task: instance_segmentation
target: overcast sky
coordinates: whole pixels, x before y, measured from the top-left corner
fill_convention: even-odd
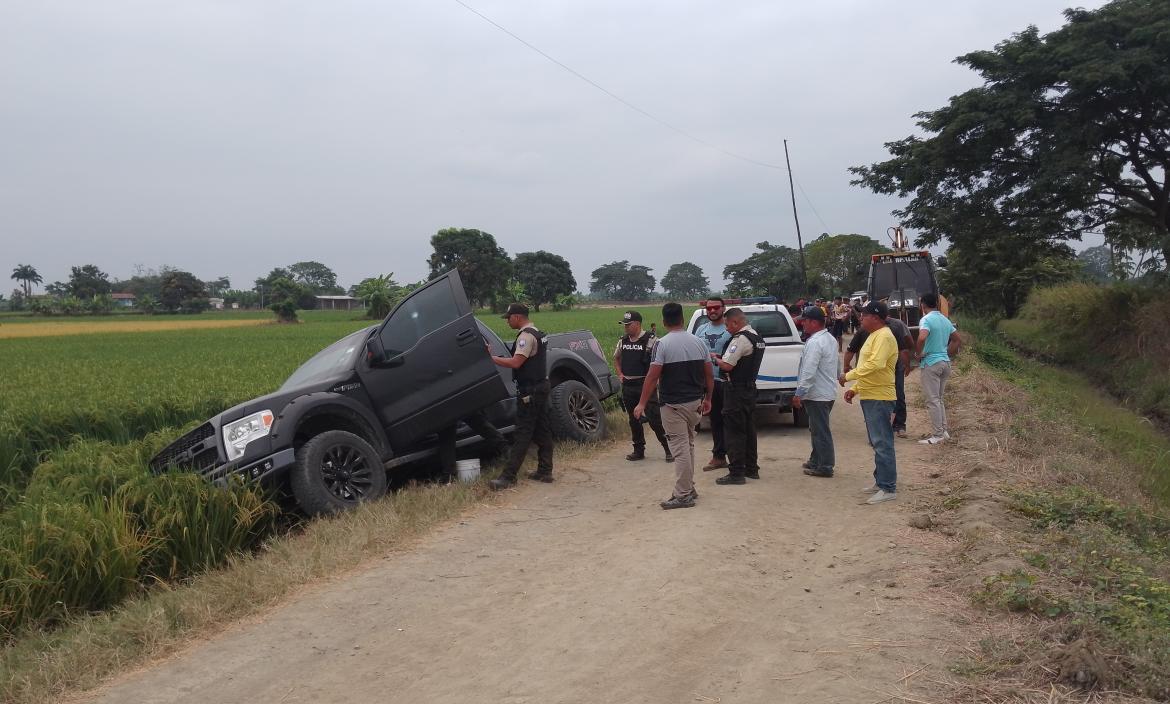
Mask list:
[[[681,136],[584,83],[451,0],[212,1],[0,0],[0,270],[6,277],[18,263],[34,264],[47,282],[67,278],[70,265],[94,263],[114,277],[130,276],[135,266],[178,266],[206,279],[227,275],[241,289],[275,266],[316,259],[335,269],[343,286],[388,271],[400,282],[425,278],[430,236],[443,227],[478,228],[492,233],[509,254],[546,248],[569,259],[583,291],[595,267],[620,258],[650,266],[659,279],[673,262],[695,261],[718,286],[724,265],[744,259],[759,241],[796,246],[786,172],[744,163]],[[956,55],[991,46],[1031,23],[1052,31],[1071,0],[823,0],[814,3],[771,0],[508,0],[466,0],[469,5],[622,98],[719,148],[782,166],[784,138],[790,146],[805,242],[825,231],[883,237],[896,201],[850,186],[847,167],[883,159],[883,144],[913,132],[913,112],[942,106],[948,97],[975,85],[975,74],[951,63]]]

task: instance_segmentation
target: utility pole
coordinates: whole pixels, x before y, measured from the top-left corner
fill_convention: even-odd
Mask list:
[[[790,184],[790,192],[797,235],[801,267],[802,285],[802,291],[804,295],[808,295],[807,275],[806,270],[805,257],[795,199],[792,171],[786,138],[784,141],[784,148]]]

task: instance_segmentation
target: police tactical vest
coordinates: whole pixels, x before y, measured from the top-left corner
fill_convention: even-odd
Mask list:
[[[623,375],[627,377],[645,377],[648,373],[651,361],[650,352],[650,346],[654,336],[648,331],[643,331],[642,335],[634,341],[625,336],[621,340],[621,370]]]
[[[735,344],[747,344],[751,344],[755,351],[749,356],[740,358],[735,366],[728,374],[730,383],[737,388],[755,388],[757,376],[762,363],[766,346],[763,338],[754,332],[743,330],[738,333],[732,338]]]
[[[531,352],[524,364],[513,370],[513,378],[519,388],[525,389],[534,387],[547,379],[547,360],[546,355],[547,339],[544,333],[532,326],[521,329],[517,335],[517,342],[520,335],[526,332],[532,335],[537,341],[536,349]],[[514,353],[516,345],[514,342]]]

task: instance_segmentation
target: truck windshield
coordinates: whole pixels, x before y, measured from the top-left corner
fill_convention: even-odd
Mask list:
[[[295,371],[282,385],[281,390],[289,390],[329,379],[353,368],[357,355],[364,350],[366,338],[369,332],[368,328],[352,334],[331,345],[315,355]]]

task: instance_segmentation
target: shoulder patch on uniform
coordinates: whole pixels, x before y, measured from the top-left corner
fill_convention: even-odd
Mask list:
[[[526,341],[522,339],[518,341],[518,346],[521,347],[525,347],[526,345]]]
[[[736,351],[737,347],[734,343],[728,349],[728,353],[733,353]]]

